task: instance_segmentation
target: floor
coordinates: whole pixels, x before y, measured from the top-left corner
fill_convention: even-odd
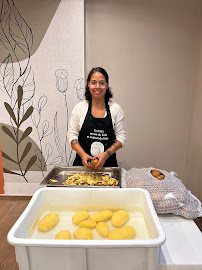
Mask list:
[[[15,251],[14,246],[11,246],[7,241],[7,235],[9,231],[26,207],[29,202],[31,198],[32,197],[6,197],[2,196],[1,198],[0,196],[0,270],[19,270],[18,265],[16,261],[15,255]]]
[[[16,263],[15,252],[14,247],[7,243],[7,235],[9,231],[26,207],[29,202],[31,198],[32,197],[26,196],[27,197],[15,196],[4,196],[0,197],[0,270],[19,270],[17,262]],[[202,217],[194,220],[196,224],[202,233]]]

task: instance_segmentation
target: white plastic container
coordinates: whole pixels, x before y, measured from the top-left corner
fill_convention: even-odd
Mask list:
[[[111,189],[107,188],[103,189],[81,188],[42,188],[35,193],[27,207],[8,234],[8,242],[15,246],[16,257],[20,270],[104,270],[129,270],[133,269],[142,270],[156,270],[158,266],[159,249],[165,241],[165,235],[155,211],[149,194],[146,190],[131,188]],[[31,228],[35,228],[33,224],[37,225],[37,218],[39,221],[39,213],[46,205],[56,207],[64,206],[70,209],[90,209],[91,207],[99,209],[105,209],[111,207],[114,209],[126,209],[131,217],[128,224],[133,226],[136,230],[137,234],[134,239],[126,240],[77,240],[73,239],[69,240],[54,240],[54,233],[51,239],[39,239],[27,238]],[[69,223],[63,220],[68,228]]]

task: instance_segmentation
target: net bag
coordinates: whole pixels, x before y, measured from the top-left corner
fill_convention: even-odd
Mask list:
[[[202,210],[201,203],[184,185],[181,180],[166,171],[156,169],[151,167],[149,168],[144,168],[140,169],[134,168],[126,172],[125,180],[127,188],[144,188],[149,192],[154,205],[155,209],[158,214],[163,214],[170,213],[192,219],[202,216]]]

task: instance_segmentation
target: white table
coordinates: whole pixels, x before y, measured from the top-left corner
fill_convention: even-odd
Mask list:
[[[159,265],[158,270],[202,270],[202,234],[198,228],[193,220],[191,220],[168,214],[170,215],[159,215],[160,222],[165,231],[166,235],[166,241],[162,247],[160,257],[160,261]]]
[[[163,215],[158,215],[162,226],[164,228],[166,235],[166,241],[161,248],[160,259],[158,270],[202,270],[202,234],[193,220],[186,219],[182,217],[169,214]],[[122,172],[121,186],[126,189],[127,187],[125,180],[126,170],[122,168]]]

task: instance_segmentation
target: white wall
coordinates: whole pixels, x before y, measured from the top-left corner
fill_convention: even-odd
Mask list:
[[[202,11],[200,17],[200,27],[198,47],[197,53],[197,66],[196,75],[195,86],[193,90],[193,98],[191,118],[190,124],[189,135],[189,140],[187,158],[187,162],[186,166],[187,170],[185,181],[186,186],[193,191],[196,196],[202,200],[202,178],[201,174],[202,168]]]
[[[161,0],[106,0],[100,1],[86,0],[86,43],[86,74],[93,66],[102,66],[109,72],[110,84],[114,93],[114,100],[121,105],[125,112],[125,120],[127,135],[127,145],[118,152],[119,165],[127,169],[134,167],[145,167],[152,166],[169,171],[176,171],[180,179],[185,181],[187,173],[186,166],[189,137],[189,130],[191,118],[193,88],[195,84],[195,74],[197,66],[197,52],[201,0],[177,0],[173,1]],[[198,194],[196,186],[192,192]]]

